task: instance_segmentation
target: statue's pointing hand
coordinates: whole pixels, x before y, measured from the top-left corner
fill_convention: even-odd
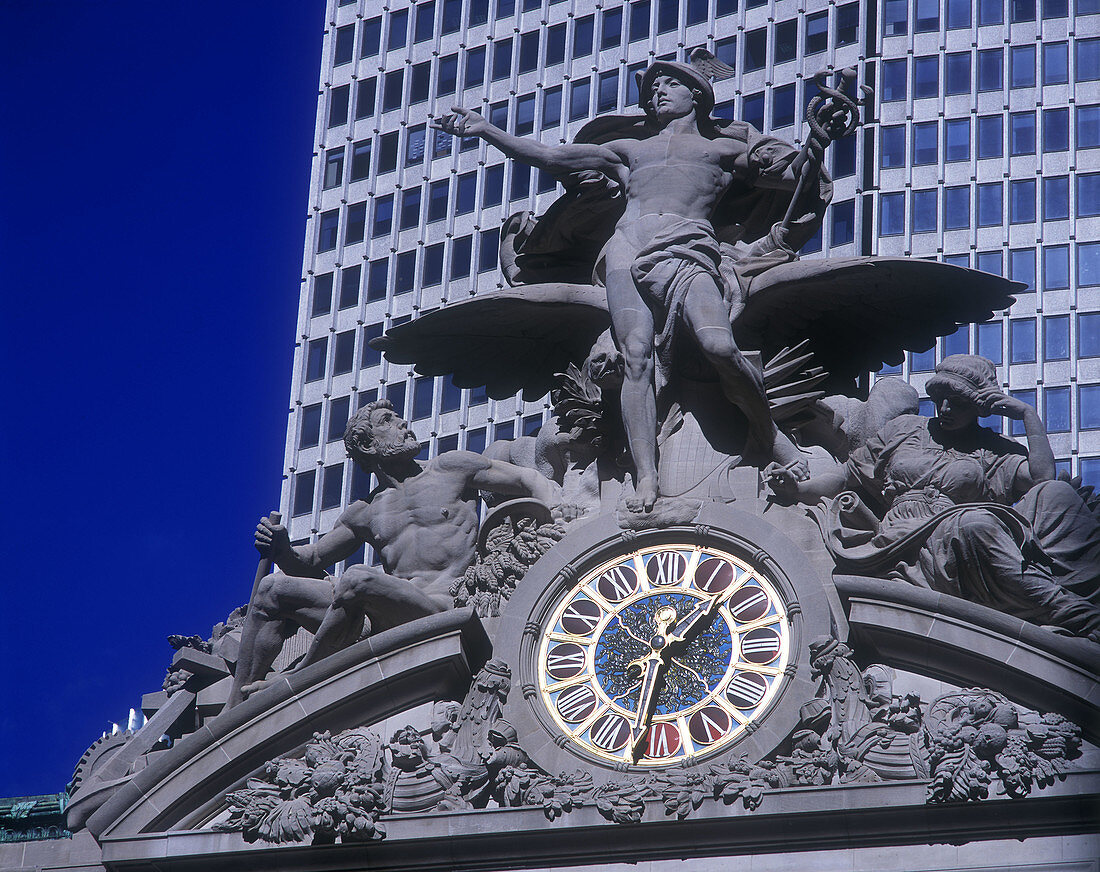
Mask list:
[[[431,127],[456,136],[479,136],[488,128],[489,124],[479,112],[452,105],[452,114],[441,117],[430,122]]]
[[[274,559],[290,550],[289,534],[285,525],[272,523],[267,517],[263,517],[257,526],[254,538],[255,545],[261,556],[270,557]]]

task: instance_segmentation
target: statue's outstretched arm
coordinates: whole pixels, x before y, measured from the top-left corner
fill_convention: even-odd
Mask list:
[[[613,150],[602,145],[586,144],[547,145],[533,139],[514,136],[487,121],[480,113],[460,107],[452,107],[453,113],[431,122],[432,127],[457,136],[477,136],[495,146],[508,156],[556,175],[563,175],[588,170],[600,172],[619,180],[625,172],[625,165],[621,157]]]

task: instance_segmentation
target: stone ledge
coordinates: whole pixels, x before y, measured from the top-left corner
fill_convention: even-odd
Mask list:
[[[1096,673],[1100,663],[1100,646],[1083,639],[1061,636],[1040,627],[965,600],[895,581],[853,576],[835,576],[834,582],[849,606],[849,621],[853,634],[868,642],[884,662],[964,686],[981,685],[1001,692],[1013,700],[1039,711],[1056,711],[1082,727],[1084,737],[1092,743],[1100,743],[1100,684]]]
[[[673,858],[685,859],[932,844],[961,844],[979,840],[1074,835],[1094,832],[1100,811],[1100,778],[1096,772],[1078,772],[1042,792],[1023,799],[927,806],[924,781],[791,789],[767,793],[759,810],[748,812],[739,805],[709,804],[684,822],[666,817],[661,802],[649,803],[642,825],[617,825],[604,820],[593,806],[584,807],[552,823],[538,809],[526,808],[402,816],[385,819],[390,833],[384,841],[323,847],[248,845],[239,835],[204,831],[164,833],[103,841],[103,863],[109,870],[144,872],[204,872],[213,866],[227,872],[259,872],[274,869],[306,869],[324,872],[369,866],[373,871],[506,870],[517,867],[517,842],[523,841],[523,867],[642,862]]]
[[[338,731],[357,725],[374,723],[424,702],[444,698],[462,698],[472,677],[488,658],[490,646],[480,623],[470,609],[459,609],[424,618],[367,639],[298,673],[286,676],[181,740],[146,769],[139,772],[88,819],[88,830],[97,837],[196,827],[220,807],[224,793],[237,787],[257,768],[309,740],[315,731]]]

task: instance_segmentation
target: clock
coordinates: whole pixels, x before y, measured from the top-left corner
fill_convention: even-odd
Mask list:
[[[778,746],[798,724],[800,705],[815,695],[808,668],[807,640],[842,626],[843,618],[826,592],[828,580],[781,531],[760,519],[714,503],[702,508],[700,517],[712,523],[641,531],[623,531],[606,515],[568,534],[533,566],[511,596],[494,636],[494,654],[510,662],[519,687],[509,698],[503,715],[516,727],[520,743],[540,767],[552,772],[583,768],[593,772],[649,771],[740,754],[759,757]]]
[[[557,727],[573,743],[603,760],[653,767],[713,753],[733,743],[765,710],[783,682],[791,648],[786,604],[766,575],[746,560],[718,547],[675,542],[628,550],[594,567],[564,592],[545,623],[537,659],[540,700]]]

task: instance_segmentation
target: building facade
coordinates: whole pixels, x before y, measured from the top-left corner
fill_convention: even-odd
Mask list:
[[[822,232],[803,249],[804,257],[886,255],[937,259],[1007,276],[1026,285],[1014,306],[984,325],[968,325],[872,377],[901,375],[920,389],[939,358],[970,350],[994,360],[1002,387],[1038,406],[1062,470],[1100,485],[1100,2],[1093,0],[893,0],[881,3],[769,0],[637,0],[627,3],[580,0],[393,0],[328,0],[282,496],[293,540],[303,541],[331,527],[341,508],[371,489],[347,459],[341,439],[348,415],[375,398],[387,397],[408,416],[428,456],[453,448],[474,449],[538,429],[549,409],[546,401],[497,400],[385,361],[368,343],[395,324],[459,299],[501,286],[497,252],[501,224],[513,212],[543,212],[559,191],[552,180],[475,139],[453,142],[427,125],[455,105],[479,110],[501,127],[548,142],[567,142],[596,113],[637,110],[635,73],[655,58],[680,60],[702,45],[736,72],[715,83],[717,116],[740,118],[777,137],[797,142],[807,133],[801,117],[818,70],[854,67],[875,92],[860,132],[832,146],[826,160],[836,186]],[[998,418],[986,422],[998,430],[1014,423]]]

